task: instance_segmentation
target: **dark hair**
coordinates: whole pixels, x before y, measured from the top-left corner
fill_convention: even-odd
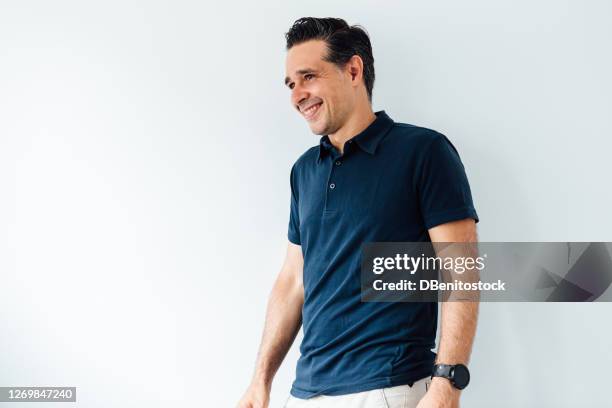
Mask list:
[[[349,26],[345,20],[338,18],[326,18],[304,17],[295,21],[289,31],[285,34],[286,40],[286,49],[288,50],[295,45],[311,40],[323,40],[327,43],[328,53],[324,60],[335,64],[340,67],[345,65],[353,55],[358,55],[364,61],[363,78],[370,102],[375,78],[373,53],[369,37],[364,28],[357,25]]]

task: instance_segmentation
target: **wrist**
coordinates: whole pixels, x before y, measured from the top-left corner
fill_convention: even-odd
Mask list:
[[[431,381],[431,385],[429,389],[433,393],[442,395],[447,398],[459,398],[461,390],[455,388],[447,378],[439,377],[433,377]]]
[[[258,388],[262,388],[269,392],[271,388],[272,383],[272,379],[270,377],[261,375],[257,375],[252,378],[251,383],[251,387]]]

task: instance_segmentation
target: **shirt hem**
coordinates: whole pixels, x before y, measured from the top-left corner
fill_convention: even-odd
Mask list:
[[[474,208],[472,207],[465,207],[459,209],[446,211],[441,213],[436,214],[426,218],[425,221],[426,228],[430,229],[436,226],[449,222],[456,221],[461,219],[470,218],[474,219],[477,224],[479,222],[479,218]]]
[[[289,241],[294,244],[297,245],[301,245],[301,243],[300,239],[296,235],[289,233],[287,236]]]
[[[335,396],[363,392],[381,388],[393,387],[401,385],[410,384],[422,379],[431,375],[431,370],[423,370],[417,373],[405,374],[398,375],[391,377],[385,377],[372,379],[364,382],[331,386],[316,392],[302,390],[292,386],[290,393],[293,397],[304,399],[309,399],[321,395]]]

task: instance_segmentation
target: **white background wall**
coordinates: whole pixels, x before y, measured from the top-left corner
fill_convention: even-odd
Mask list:
[[[0,386],[78,386],[78,407],[234,406],[248,383],[262,329],[266,299],[284,254],[289,204],[288,172],[293,161],[317,140],[290,106],[284,85],[284,32],[300,16],[339,16],[364,25],[372,36],[377,76],[373,107],[386,110],[395,120],[430,127],[446,134],[458,148],[470,177],[482,241],[612,241],[610,174],[612,79],[610,3],[603,1],[540,1],[332,2],[217,2],[123,1],[25,1],[0,3],[0,363]],[[466,407],[606,407],[612,357],[609,347],[611,304],[593,304],[484,304],[472,364],[473,382],[462,398]],[[296,344],[279,372],[273,388],[272,407],[281,407],[291,384],[298,352]]]

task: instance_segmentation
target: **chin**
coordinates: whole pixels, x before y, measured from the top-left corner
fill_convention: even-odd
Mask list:
[[[312,133],[315,135],[322,136],[327,134],[328,133],[324,130],[326,129],[312,128],[311,129]]]
[[[326,124],[311,123],[309,126],[313,134],[322,136],[323,135],[327,134],[327,127],[324,125]]]

